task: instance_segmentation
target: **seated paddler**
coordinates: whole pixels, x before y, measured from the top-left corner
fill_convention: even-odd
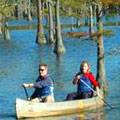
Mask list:
[[[93,90],[92,92],[93,87],[96,88],[97,95],[100,95],[100,92],[99,85],[94,76],[92,73],[91,71],[90,73],[90,66],[88,62],[87,61],[83,61],[81,64],[80,69],[80,71],[76,74],[74,79],[73,82],[74,85],[77,85],[77,92],[73,92],[68,94],[66,98],[66,100],[71,100],[80,99],[84,99],[91,98],[93,95]]]
[[[40,64],[39,67],[39,75],[35,83],[31,83],[27,84],[28,83],[23,83],[22,87],[23,85],[23,87],[32,88],[32,87],[36,89],[35,90],[30,98],[31,101],[40,102],[54,102],[54,94],[53,89],[54,91],[53,84],[53,80],[47,72],[48,70],[48,68],[46,64]]]

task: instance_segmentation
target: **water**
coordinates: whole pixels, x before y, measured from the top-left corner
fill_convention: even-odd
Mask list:
[[[47,44],[43,46],[40,46],[35,43],[36,35],[36,29],[30,30],[10,30],[11,37],[11,41],[5,41],[0,35],[0,86],[1,90],[0,95],[0,120],[16,120],[14,105],[17,97],[26,99],[26,96],[21,84],[25,82],[27,83],[35,81],[38,75],[38,67],[39,63],[44,62],[48,64],[49,70],[49,74],[54,78],[55,82],[55,97],[56,101],[60,101],[64,99],[68,92],[76,91],[76,86],[72,86],[72,82],[74,75],[78,72],[80,64],[82,60],[86,60],[90,62],[92,74],[96,75],[96,66],[97,68],[96,62],[97,58],[96,57],[97,52],[96,43],[93,41],[91,41],[87,38],[70,38],[67,36],[62,36],[65,47],[67,52],[61,56],[57,56],[53,52],[54,47]],[[119,50],[120,42],[120,37],[119,35],[120,31],[120,27],[105,27],[105,29],[112,29],[117,36],[110,37],[104,37],[105,53],[112,53],[105,55],[105,67],[106,77],[108,84],[108,90],[109,90],[107,98],[106,97],[107,102],[115,106],[115,109],[111,110],[107,105],[101,110],[97,110],[88,112],[81,114],[77,114],[64,116],[60,117],[44,118],[45,120],[48,119],[64,120],[69,119],[74,120],[78,119],[87,120],[119,120],[120,108],[120,93],[119,95],[120,87],[120,66],[119,68],[120,62],[120,48]],[[28,89],[29,96],[35,89]],[[81,28],[79,29],[75,29],[81,31],[86,28]],[[61,31],[69,31],[69,29],[64,29]],[[114,53],[111,51],[115,51]]]

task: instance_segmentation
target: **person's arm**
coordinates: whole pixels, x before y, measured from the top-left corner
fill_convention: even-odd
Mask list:
[[[28,88],[34,87],[34,83],[23,83],[22,86]],[[38,77],[36,81],[40,80],[39,79],[39,77]]]
[[[95,78],[91,72],[89,75],[89,79],[95,87],[98,87],[99,86]]]
[[[34,84],[32,83],[26,84],[28,83],[23,83],[22,86],[27,88],[28,86],[29,88],[34,87]]]
[[[95,86],[97,94],[98,94],[99,97],[100,95],[100,91],[98,83],[92,73],[91,72],[89,78],[93,85]]]

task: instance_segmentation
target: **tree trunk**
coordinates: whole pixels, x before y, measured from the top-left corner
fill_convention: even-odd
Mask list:
[[[30,7],[31,6],[30,3],[31,5],[31,0],[28,0],[28,7],[27,11],[28,17],[27,15],[27,20],[31,22],[32,20]]]
[[[94,26],[96,26],[96,21],[97,23],[96,17],[97,19],[96,14],[96,6],[94,6],[94,10],[93,15],[94,13],[93,17],[94,15]]]
[[[2,14],[0,12],[0,37],[2,34]]]
[[[70,29],[72,33],[74,30],[74,25],[73,21],[75,21],[73,19],[75,18],[71,17],[71,29]]]
[[[37,32],[36,42],[39,44],[45,44],[46,42],[46,40],[44,36],[43,22],[42,8],[41,4],[42,6],[41,0],[37,0],[37,15],[38,19]]]
[[[90,37],[92,40],[92,36],[94,32],[93,27],[93,12],[92,5],[89,5],[89,31]]]
[[[11,39],[8,26],[9,26],[7,21],[6,23],[5,21],[4,26],[4,39],[6,40],[10,40]]]
[[[88,16],[85,16],[85,26],[88,26],[89,22],[88,24]]]
[[[107,86],[105,78],[105,74],[104,61],[104,50],[103,39],[103,35],[102,37],[103,33],[103,27],[101,19],[102,15],[102,8],[99,4],[99,6],[96,10],[97,24],[97,33],[98,31],[97,38],[97,78],[96,78],[100,84],[100,87],[101,85],[103,89],[106,93],[107,89]]]
[[[17,10],[17,18],[19,19],[23,18],[23,10],[24,12],[23,5],[23,1],[21,0],[18,1]]]
[[[54,37],[54,33],[53,20],[52,9],[51,4],[51,0],[49,0],[48,6],[49,16],[49,41],[51,44],[55,42]]]
[[[65,48],[62,41],[61,32],[60,20],[59,11],[59,0],[56,0],[56,7],[55,12],[56,10],[55,14],[56,18],[56,40],[54,52],[57,53],[64,53],[65,52]]]
[[[77,18],[76,27],[79,28],[81,23],[80,20],[80,16],[79,18],[80,14],[79,16],[80,12],[79,14],[79,9],[77,9],[77,15],[78,17]]]

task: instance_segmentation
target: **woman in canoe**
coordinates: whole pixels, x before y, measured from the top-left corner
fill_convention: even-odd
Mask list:
[[[53,81],[52,79],[47,73],[48,68],[46,64],[40,64],[39,67],[39,75],[35,83],[28,83],[30,84],[23,83],[23,87],[31,87],[29,88],[34,87],[35,89],[35,90],[30,99],[32,100],[30,101],[41,102],[54,102],[54,98],[53,87]]]
[[[73,92],[68,94],[66,98],[66,100],[70,100],[81,99],[91,98],[93,95],[93,93],[91,89],[89,88],[92,88],[92,84],[96,89],[96,91],[99,96],[100,94],[99,86],[97,82],[98,81],[96,81],[94,76],[93,75],[91,71],[90,73],[90,66],[88,62],[87,61],[83,61],[81,64],[80,68],[80,72],[79,72],[75,75],[75,79],[73,80],[73,84],[76,85],[77,85],[77,92]]]

